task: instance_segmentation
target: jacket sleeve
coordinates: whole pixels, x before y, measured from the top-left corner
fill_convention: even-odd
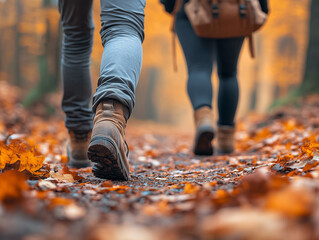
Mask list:
[[[268,14],[269,13],[268,0],[259,0],[261,7],[262,11]]]

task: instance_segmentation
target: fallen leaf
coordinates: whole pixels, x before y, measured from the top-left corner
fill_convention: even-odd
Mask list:
[[[53,183],[49,181],[44,180],[40,180],[38,183],[38,186],[43,190],[53,190],[57,188],[57,186]]]
[[[217,239],[221,239],[225,240],[229,239],[262,240],[281,240],[287,238],[291,240],[300,240],[302,239],[299,232],[296,233],[293,229],[288,231],[289,227],[286,223],[285,219],[276,213],[265,212],[258,209],[244,208],[243,209],[237,208],[234,209],[226,208],[213,215],[205,218],[201,224],[201,239],[206,240]]]
[[[56,197],[50,200],[49,209],[52,209],[56,207],[57,206],[67,206],[75,203],[74,202],[72,199],[60,197]]]
[[[189,183],[187,183],[184,188],[184,193],[187,194],[191,194],[195,193],[200,190],[200,187],[196,185]]]
[[[309,191],[305,189],[296,188],[292,186],[289,186],[281,190],[270,193],[269,196],[267,196],[265,208],[276,212],[281,213],[290,217],[296,217],[309,216],[311,213],[311,207],[313,203],[314,199],[314,195]]]
[[[75,204],[71,203],[73,204],[66,205],[64,208],[64,213],[66,218],[70,220],[76,220],[82,218],[86,215],[86,213],[85,209],[80,207]]]
[[[12,207],[16,205],[21,203],[24,199],[24,197],[23,192],[28,189],[28,186],[26,182],[26,178],[25,175],[15,170],[9,170],[0,175],[0,202],[6,207]]]
[[[57,172],[51,171],[50,173],[50,177],[51,177],[57,180],[62,181],[73,183],[74,181],[72,174],[63,174],[59,172]]]
[[[38,155],[33,147],[28,146],[26,143],[22,143],[17,141],[14,141],[8,146],[0,142],[0,169],[4,169],[8,166],[14,165],[14,169],[20,172],[26,170],[31,174],[35,176],[42,176],[47,172],[39,172],[43,165],[43,162],[45,158],[44,156]]]

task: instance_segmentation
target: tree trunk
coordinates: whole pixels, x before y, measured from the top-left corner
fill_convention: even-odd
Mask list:
[[[48,93],[55,91],[58,87],[60,77],[60,59],[61,37],[61,31],[60,26],[57,33],[54,33],[55,29],[51,29],[50,24],[50,15],[45,14],[48,16],[47,23],[44,45],[45,44],[44,48],[45,50],[43,54],[38,57],[38,66],[40,77],[37,86],[30,91],[22,102],[25,107],[29,107],[36,102],[41,102],[48,106],[47,113],[52,112],[52,109],[45,102],[45,98]],[[43,11],[47,11],[51,6],[50,0],[43,0]],[[56,64],[53,71],[50,67],[51,62]],[[48,61],[51,59],[53,61]]]
[[[20,51],[20,39],[21,35],[19,31],[19,26],[20,20],[22,13],[22,5],[21,0],[17,0],[16,3],[17,14],[17,18],[16,23],[14,27],[15,37],[14,42],[15,40],[15,52],[13,61],[13,68],[14,84],[18,86],[22,86],[23,82],[22,76],[21,76]]]
[[[319,0],[312,0],[310,9],[311,13],[309,28],[309,43],[307,52],[307,56],[305,69],[305,73],[303,81],[300,87],[300,94],[305,95],[317,92],[319,92],[319,26]]]

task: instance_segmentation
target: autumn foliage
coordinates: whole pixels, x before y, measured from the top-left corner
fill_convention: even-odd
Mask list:
[[[14,205],[21,204],[21,203],[24,199],[23,192],[24,191],[28,189],[28,185],[25,181],[26,179],[24,175],[18,172],[13,170],[9,170],[0,175],[0,202],[5,206],[11,208],[9,207],[14,207]]]
[[[93,177],[90,167],[80,170],[68,168],[65,153],[67,134],[61,118],[53,118],[49,120],[40,118],[18,106],[18,97],[7,98],[6,93],[12,92],[9,85],[1,85],[3,95],[0,95],[0,105],[12,110],[10,115],[3,115],[0,124],[2,128],[0,150],[0,202],[3,210],[0,220],[0,237],[30,237],[36,235],[43,239],[140,239],[155,240],[164,238],[168,240],[183,239],[272,239],[310,240],[319,238],[318,228],[319,224],[319,144],[317,140],[319,123],[319,96],[313,96],[300,100],[301,109],[293,106],[280,109],[267,116],[258,116],[252,115],[239,122],[236,135],[237,142],[235,154],[224,156],[198,157],[191,154],[193,133],[147,123],[141,125],[132,122],[127,130],[127,138],[130,150],[131,180],[127,182],[107,181]]]
[[[34,148],[30,147],[25,143],[22,143],[18,141],[14,141],[8,145],[2,143],[0,146],[1,151],[0,154],[0,169],[5,170],[3,169],[8,169],[12,168],[17,170],[17,171],[21,172],[25,171],[31,174],[36,176],[40,176],[45,174],[45,172],[39,170],[42,168],[44,159],[45,157],[36,152]]]

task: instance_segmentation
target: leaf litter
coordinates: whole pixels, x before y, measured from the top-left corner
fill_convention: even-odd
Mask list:
[[[192,154],[192,133],[152,124],[129,124],[127,131],[127,139],[130,146],[131,180],[127,182],[108,181],[96,178],[92,175],[91,168],[77,170],[68,168],[65,153],[67,134],[60,116],[49,120],[38,117],[18,106],[19,94],[8,95],[19,90],[1,83],[0,106],[11,114],[0,113],[0,172],[0,239],[113,239],[165,239],[169,240],[182,239],[277,239],[308,240],[319,239],[319,144],[318,140],[319,96],[311,96],[301,100],[303,108],[297,109],[292,106],[285,107],[265,117],[251,115],[238,124],[236,152],[228,156],[197,157]]]

